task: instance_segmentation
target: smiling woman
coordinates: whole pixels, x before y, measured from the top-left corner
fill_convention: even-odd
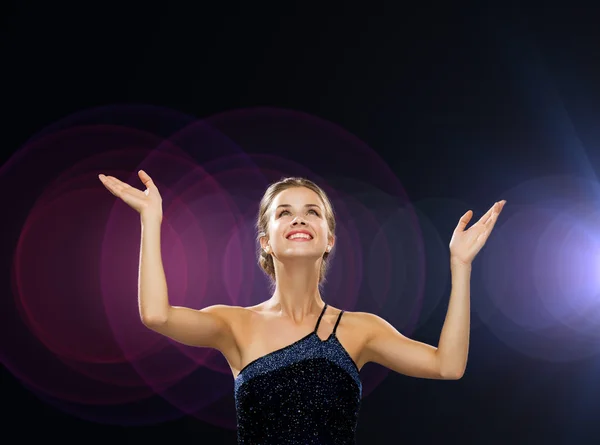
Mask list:
[[[224,355],[233,373],[239,444],[354,444],[362,390],[359,372],[366,362],[374,362],[409,376],[437,379],[457,379],[463,375],[467,362],[470,319],[470,279],[471,263],[488,238],[505,201],[496,203],[480,220],[466,231],[473,212],[467,211],[460,220],[450,241],[452,286],[448,311],[437,348],[405,337],[379,316],[362,312],[347,312],[330,306],[321,299],[320,286],[325,280],[330,252],[335,244],[335,218],[333,209],[325,192],[311,181],[301,178],[286,178],[268,187],[260,203],[257,222],[260,266],[272,280],[273,292],[269,299],[252,307],[217,305],[198,310],[170,305],[160,251],[160,227],[162,220],[162,201],[156,185],[144,171],[138,174],[147,188],[143,192],[109,176],[99,175],[104,187],[141,214],[142,236],[139,274],[139,303],[142,322],[149,328],[184,344],[217,349]]]
[[[325,280],[328,262],[328,257],[334,244],[336,223],[333,208],[325,192],[313,182],[303,178],[286,178],[270,186],[266,191],[260,203],[257,225],[260,246],[259,255],[259,264],[276,285],[276,279],[275,262],[281,255],[289,257],[285,249],[281,251],[280,247],[284,239],[290,241],[298,241],[298,235],[294,237],[294,233],[304,233],[306,237],[300,238],[300,242],[304,242],[308,236],[310,242],[306,247],[304,256],[312,254],[315,260],[320,259],[318,281],[321,285]],[[289,249],[293,249],[296,245],[287,243]],[[292,257],[300,253],[291,253]]]

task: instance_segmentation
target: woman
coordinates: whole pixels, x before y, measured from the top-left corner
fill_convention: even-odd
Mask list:
[[[470,292],[469,287],[471,264],[491,232],[505,201],[498,202],[472,227],[465,231],[472,214],[470,210],[461,218],[450,242],[452,287],[448,312],[437,348],[405,337],[382,318],[369,313],[344,311],[327,305],[321,298],[319,287],[325,276],[328,258],[335,244],[335,221],[332,206],[324,191],[312,182],[301,178],[287,178],[270,186],[261,200],[257,224],[260,245],[259,264],[273,280],[274,291],[270,299],[251,307],[216,305],[199,310],[170,306],[168,298],[167,285],[161,259],[160,230],[162,219],[162,200],[156,185],[144,171],[139,171],[139,177],[146,187],[144,193],[110,176],[98,175],[109,191],[140,213],[142,230],[139,285],[139,308],[142,322],[149,328],[186,345],[215,348],[224,355],[234,375],[239,444],[352,444],[354,440],[362,389],[358,371],[368,362],[374,362],[408,376],[436,379],[460,379],[465,371],[469,340]]]

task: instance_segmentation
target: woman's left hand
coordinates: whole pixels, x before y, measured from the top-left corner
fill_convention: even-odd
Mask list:
[[[473,216],[473,212],[469,210],[461,217],[450,242],[450,253],[452,261],[467,265],[470,265],[487,240],[497,220],[498,216],[502,210],[507,201],[503,200],[495,203],[481,219],[465,231],[467,225]]]

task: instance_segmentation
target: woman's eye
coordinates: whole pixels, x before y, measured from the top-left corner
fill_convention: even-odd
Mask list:
[[[286,214],[292,214],[287,210],[282,210],[279,215],[280,217]],[[313,209],[309,209],[308,212],[309,213],[311,213],[311,211],[314,215],[319,216],[318,212]]]

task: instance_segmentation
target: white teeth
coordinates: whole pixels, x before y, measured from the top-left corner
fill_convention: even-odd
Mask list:
[[[302,233],[297,233],[288,237],[288,239],[296,239],[300,238],[307,239],[311,239],[310,235]]]

